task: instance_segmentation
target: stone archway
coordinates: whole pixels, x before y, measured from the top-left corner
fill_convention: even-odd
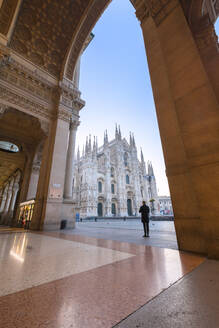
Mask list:
[[[200,8],[203,8],[203,1],[168,0],[132,0],[143,32],[158,120],[174,211],[177,236],[180,249],[204,253],[214,257],[219,257],[219,211],[217,195],[219,191],[219,140],[218,125],[219,121],[218,100],[218,60],[217,43],[212,32],[211,24],[200,34],[196,34],[197,28],[201,31],[202,22],[207,18],[196,20],[195,15],[200,16]],[[65,168],[72,167],[75,132],[78,122],[78,114],[84,103],[80,97],[80,93],[72,81],[78,59],[84,48],[88,36],[99,17],[109,3],[109,0],[49,1],[33,0],[23,0],[18,14],[18,6],[14,12],[17,20],[10,18],[11,27],[4,30],[0,25],[1,36],[0,41],[1,79],[0,83],[1,101],[4,105],[12,105],[21,110],[34,113],[50,122],[51,128],[43,151],[41,168],[37,194],[38,201],[35,214],[34,229],[53,229],[58,227],[62,217],[71,217],[71,202],[63,200],[63,193],[72,188],[66,182]],[[203,18],[208,16],[201,10]],[[208,58],[213,58],[210,65]],[[209,42],[208,32],[211,36]],[[209,0],[213,4],[217,3]]]
[[[16,204],[26,200],[30,182],[32,161],[33,161],[34,155],[38,145],[45,137],[44,131],[41,128],[40,122],[37,118],[21,112],[13,108],[8,107],[4,109],[4,111],[0,117],[0,138],[2,142],[14,145],[13,148],[17,147],[15,151],[0,149],[0,189],[4,188],[8,186],[6,201],[4,208],[1,205],[2,215],[2,219],[1,223],[7,224],[16,225],[18,216],[19,209]]]

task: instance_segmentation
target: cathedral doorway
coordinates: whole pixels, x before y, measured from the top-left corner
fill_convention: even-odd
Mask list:
[[[98,216],[101,217],[103,216],[103,204],[102,203],[98,203]]]
[[[131,199],[127,199],[127,206],[128,216],[132,216],[133,215],[132,210],[132,200]]]
[[[111,205],[112,209],[111,208],[112,215],[116,215],[116,207],[115,203],[112,203],[112,207]]]

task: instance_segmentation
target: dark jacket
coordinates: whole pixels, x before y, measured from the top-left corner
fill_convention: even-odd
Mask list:
[[[149,214],[150,210],[148,206],[146,205],[144,205],[140,207],[139,212],[140,213],[141,213],[142,222],[143,221],[149,221]]]

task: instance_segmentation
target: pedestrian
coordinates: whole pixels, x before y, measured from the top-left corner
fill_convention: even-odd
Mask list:
[[[143,201],[143,205],[140,207],[139,212],[140,214],[141,212],[141,220],[143,224],[144,232],[144,236],[142,237],[149,237],[149,214],[150,210],[148,206],[147,206],[145,201]]]

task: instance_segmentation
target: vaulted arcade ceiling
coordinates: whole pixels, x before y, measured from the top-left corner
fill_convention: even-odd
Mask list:
[[[86,7],[88,6],[89,0],[23,0],[20,10],[15,28],[11,39],[10,46],[19,53],[24,56],[32,62],[42,67],[48,71],[53,75],[58,76],[73,35]]]

